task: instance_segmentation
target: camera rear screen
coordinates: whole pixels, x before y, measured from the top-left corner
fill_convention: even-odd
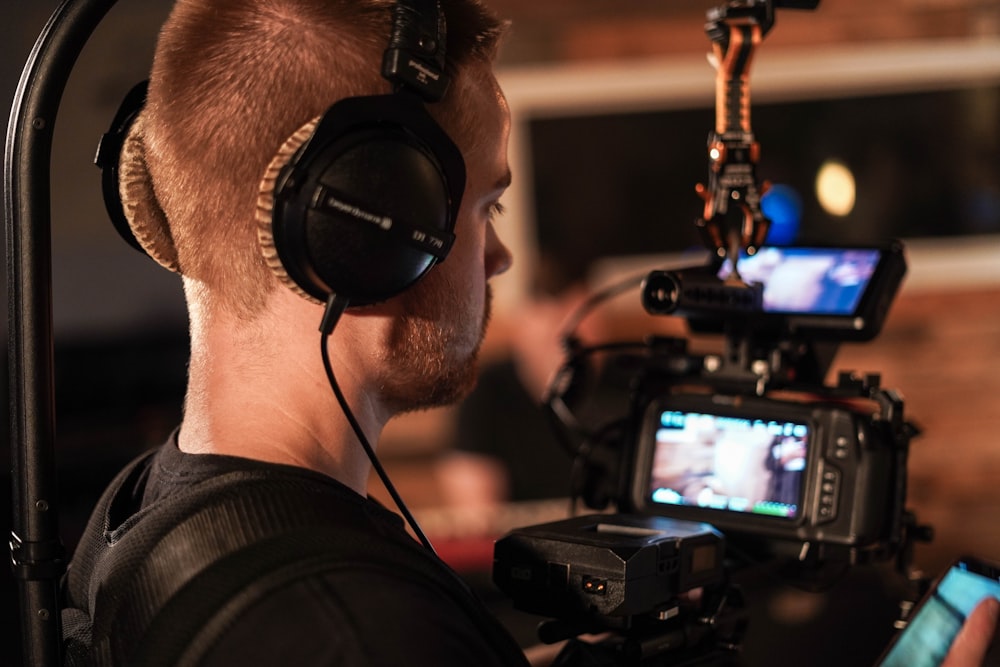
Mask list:
[[[722,511],[746,513],[790,519],[798,518],[800,512],[802,488],[807,466],[810,428],[805,424],[788,421],[728,416],[671,410],[659,412],[650,471],[650,500],[658,504],[688,506]]]
[[[879,249],[860,248],[792,248],[762,247],[754,256],[741,256],[738,263],[741,279],[763,284],[763,311],[775,313],[849,316],[855,313],[882,257]],[[724,280],[729,274],[729,263],[724,263],[718,274]]]

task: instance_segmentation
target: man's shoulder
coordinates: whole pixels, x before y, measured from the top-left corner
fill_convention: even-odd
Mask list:
[[[205,665],[260,664],[336,665],[376,667],[382,665],[412,665],[505,667],[526,664],[518,646],[490,619],[456,603],[452,594],[408,568],[405,562],[384,561],[330,567],[301,578],[260,597],[218,639],[206,659]]]
[[[141,647],[162,646],[178,651],[197,650],[212,658],[203,664],[488,665],[522,664],[518,648],[455,574],[407,534],[399,517],[378,504],[316,474],[274,466],[215,461],[213,475],[202,475],[200,470],[171,466],[171,474],[183,469],[195,474],[102,536],[89,567],[75,574],[83,588],[77,597],[83,605],[95,587],[112,593],[94,619],[94,640],[123,632],[117,620],[127,611]],[[124,497],[135,498],[137,487],[126,474]],[[144,478],[148,459],[132,471],[137,479]],[[109,528],[109,507],[99,524]],[[178,645],[174,640],[178,635],[193,638]],[[156,591],[136,598],[135,591]],[[102,577],[95,581],[86,572]]]
[[[224,624],[226,629],[216,639],[205,664],[288,664],[309,665],[433,665],[437,666],[464,665],[501,666],[525,664],[519,647],[452,570],[403,532],[384,532],[377,521],[363,528],[349,521],[345,524],[332,517],[313,528],[293,531],[276,542],[254,544],[248,553],[255,563],[270,559],[273,564],[252,581],[253,596]]]

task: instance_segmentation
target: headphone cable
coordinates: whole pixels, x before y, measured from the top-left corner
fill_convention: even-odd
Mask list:
[[[325,371],[330,385],[338,401],[343,412],[382,483],[392,498],[395,504],[422,545],[431,553],[437,555],[431,543],[421,529],[389,478],[385,470],[378,459],[374,450],[349,406],[336,379],[329,356],[328,343],[329,337],[349,303],[348,299],[332,293],[327,302],[320,328],[321,334],[321,354]]]

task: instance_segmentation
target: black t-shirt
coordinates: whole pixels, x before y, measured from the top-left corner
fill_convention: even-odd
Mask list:
[[[232,472],[264,470],[335,496],[335,510],[323,530],[337,531],[340,525],[351,527],[343,533],[372,548],[363,548],[361,555],[298,578],[255,599],[212,643],[201,665],[327,665],[369,667],[406,665],[503,666],[528,664],[516,643],[448,567],[409,536],[399,516],[323,474],[291,466],[280,466],[232,456],[184,454],[173,437],[150,459],[143,474],[133,477],[134,487],[120,489],[118,496],[131,496],[140,515],[201,482]],[[115,528],[114,518],[103,524]]]

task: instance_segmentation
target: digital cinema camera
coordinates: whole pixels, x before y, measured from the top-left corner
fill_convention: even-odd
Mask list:
[[[732,570],[755,563],[785,561],[804,579],[855,564],[897,560],[901,570],[908,566],[914,539],[924,539],[925,530],[905,508],[907,453],[915,428],[903,419],[903,402],[894,391],[880,388],[878,376],[842,373],[834,386],[823,381],[838,342],[868,340],[878,333],[905,271],[903,248],[899,243],[882,248],[763,248],[739,261],[745,285],[726,284],[729,269],[722,261],[694,269],[648,274],[643,286],[643,304],[651,314],[684,313],[692,331],[722,333],[723,353],[692,354],[685,339],[655,339],[646,343],[642,354],[617,358],[637,370],[623,427],[579,446],[582,499],[595,510],[611,501],[617,514],[600,513],[514,530],[495,545],[493,580],[518,608],[555,619],[541,637],[552,640],[609,629],[623,634],[609,665],[670,654],[670,664],[684,664],[673,649],[705,659],[707,650],[719,660],[738,643],[746,620],[740,617],[739,591],[727,585]],[[695,606],[685,595],[696,589],[701,597]]]
[[[896,560],[901,571],[909,566],[913,542],[929,534],[905,508],[907,449],[916,429],[904,419],[901,397],[880,386],[879,376],[842,373],[833,385],[826,380],[839,343],[868,341],[878,335],[907,268],[902,243],[863,248],[764,246],[768,222],[761,213],[754,171],[759,150],[750,131],[745,65],[774,17],[770,1],[736,2],[710,12],[708,30],[719,60],[717,123],[709,138],[709,185],[698,189],[705,201],[705,214],[697,223],[715,258],[706,265],[647,274],[641,286],[642,304],[650,314],[683,315],[691,332],[721,338],[721,351],[696,355],[686,338],[654,338],[631,354],[615,343],[586,349],[570,342],[568,358],[547,402],[576,456],[580,497],[591,509],[614,510],[516,530],[496,542],[492,578],[517,608],[553,619],[539,629],[543,642],[571,638],[585,632],[612,632],[609,640],[575,647],[587,657],[566,658],[562,664],[726,664],[740,642],[745,624],[738,588],[730,585],[731,572],[754,563],[786,561],[791,576],[807,577],[857,564]],[[575,418],[567,396],[574,393],[574,373],[595,353],[616,354],[605,362],[632,369],[627,414],[616,427],[586,431]],[[780,4],[813,8],[817,2]]]

